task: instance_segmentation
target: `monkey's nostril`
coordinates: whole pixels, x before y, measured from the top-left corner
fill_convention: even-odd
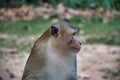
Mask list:
[[[83,43],[79,42],[80,45]]]

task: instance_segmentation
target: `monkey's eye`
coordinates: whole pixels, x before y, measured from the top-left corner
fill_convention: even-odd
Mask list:
[[[77,33],[75,31],[72,35],[72,40],[74,40]]]
[[[77,33],[75,32],[71,35],[75,36]]]

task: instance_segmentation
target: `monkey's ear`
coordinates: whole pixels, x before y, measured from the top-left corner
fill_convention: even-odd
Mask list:
[[[58,28],[54,26],[51,26],[51,34],[55,37],[59,36],[58,35]]]

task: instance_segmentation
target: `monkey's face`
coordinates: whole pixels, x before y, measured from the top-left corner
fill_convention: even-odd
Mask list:
[[[79,30],[72,29],[71,32],[68,33],[68,37],[67,42],[68,47],[71,51],[76,53],[80,51],[81,47],[81,42],[78,37],[77,35],[78,31]]]
[[[60,51],[62,51],[68,53],[78,53],[80,51],[81,47],[81,42],[78,37],[77,34],[79,30],[75,28],[73,28],[71,24],[67,21],[64,20],[64,21],[59,22],[59,24],[51,26],[51,33],[55,40],[53,42],[55,50],[56,49]]]
[[[77,35],[78,31],[78,30],[68,27],[69,28],[63,28],[56,30],[55,29],[53,33],[56,41],[54,41],[55,46],[56,44],[55,48],[59,49],[58,50],[70,53],[78,53],[80,51],[81,47],[81,42],[78,37]],[[54,33],[58,32],[57,33],[57,34]]]

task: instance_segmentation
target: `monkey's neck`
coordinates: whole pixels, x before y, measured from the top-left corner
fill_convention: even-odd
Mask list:
[[[52,79],[49,80],[68,80],[64,78],[66,78],[66,76],[70,76],[69,75],[73,77],[73,74],[78,75],[76,73],[76,69],[75,65],[77,65],[75,63],[76,59],[76,55],[74,54],[72,54],[68,56],[69,55],[65,56],[59,54],[61,53],[57,53],[57,52],[53,50],[53,51],[49,49],[48,50],[47,52],[48,58],[47,64],[46,68],[47,66],[46,70],[47,68],[47,73],[50,74],[50,75]],[[74,77],[76,77],[75,75]],[[60,76],[62,77],[59,77]]]

